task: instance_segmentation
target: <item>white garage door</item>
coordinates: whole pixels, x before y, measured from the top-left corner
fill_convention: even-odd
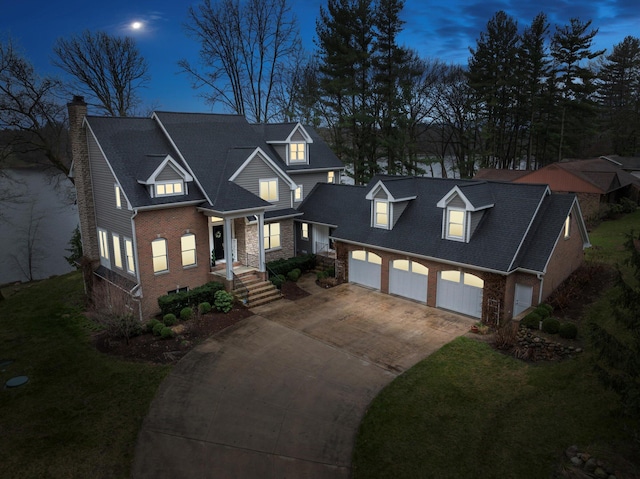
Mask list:
[[[416,262],[408,260],[396,260],[391,262],[389,273],[389,291],[390,293],[416,300],[426,304],[427,298],[428,268]]]
[[[437,307],[443,308],[462,313],[473,317],[480,318],[482,314],[483,280],[474,275],[457,271],[441,271],[438,277],[437,302]]]
[[[379,290],[381,282],[381,257],[374,253],[359,250],[351,252],[349,260],[349,281],[355,283],[370,287]]]

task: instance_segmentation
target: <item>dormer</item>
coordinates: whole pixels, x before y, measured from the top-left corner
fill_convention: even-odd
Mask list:
[[[377,228],[391,230],[395,225],[402,214],[411,201],[417,197],[413,191],[413,179],[404,179],[402,180],[380,180],[367,192],[366,199],[371,200],[371,226]]]
[[[300,123],[297,123],[285,140],[277,140],[267,141],[267,143],[277,146],[284,147],[284,160],[288,166],[303,165],[309,165],[309,149],[313,141],[311,137]],[[278,147],[279,155],[283,153]]]
[[[456,186],[445,195],[436,205],[443,210],[442,231],[442,238],[447,240],[458,241],[468,243],[486,211],[493,207],[495,203],[488,184],[486,183],[475,183],[466,185]]]
[[[138,183],[146,185],[151,197],[181,196],[188,194],[188,182],[193,181],[193,177],[172,158],[171,155],[166,155],[158,165],[148,177],[143,179],[138,179]]]

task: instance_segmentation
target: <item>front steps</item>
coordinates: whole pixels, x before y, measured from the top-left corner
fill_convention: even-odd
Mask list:
[[[236,275],[242,282],[244,288],[240,287],[232,292],[235,297],[242,299],[246,298],[246,305],[250,308],[258,306],[272,302],[282,298],[280,291],[269,281],[262,281],[254,272],[250,271]]]

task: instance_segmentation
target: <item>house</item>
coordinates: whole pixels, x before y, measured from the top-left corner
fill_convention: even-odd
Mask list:
[[[297,234],[296,245],[300,253],[316,240],[317,227],[328,229],[332,247],[335,251],[337,274],[344,280],[363,285],[382,292],[406,297],[433,307],[443,308],[491,322],[505,321],[544,301],[558,285],[583,263],[583,249],[591,245],[575,194],[553,194],[547,185],[415,177],[393,177],[377,176],[366,186],[317,184],[297,210],[304,215],[295,218]]]
[[[505,170],[489,169],[480,169],[474,179],[495,180],[504,180],[522,183],[548,184],[551,190],[558,193],[576,193],[584,216],[586,221],[598,218],[603,204],[619,202],[621,198],[626,197],[638,202],[640,194],[640,180],[624,170],[618,165],[603,158],[576,160],[553,163],[537,170],[529,171],[518,170],[509,177],[505,176]]]
[[[628,157],[623,157],[616,155],[600,156],[600,158],[608,161],[617,166],[626,172],[629,173],[635,177],[640,179],[640,156]]]
[[[294,256],[294,219],[302,214],[297,208],[318,182],[338,183],[344,166],[313,128],[296,123],[253,125],[237,115],[155,112],[148,118],[87,117],[87,108],[81,96],[69,103],[70,140],[84,254],[92,262],[94,276],[131,295],[142,319],[158,312],[157,298],[168,293],[194,288],[214,279],[221,279],[230,290],[237,284],[236,268],[246,266],[256,271],[259,279],[265,281],[267,261]]]

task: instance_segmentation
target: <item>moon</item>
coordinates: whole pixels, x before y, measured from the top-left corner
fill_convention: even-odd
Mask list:
[[[135,30],[137,30],[141,29],[143,25],[142,22],[139,21],[135,21],[131,23],[131,28]]]

